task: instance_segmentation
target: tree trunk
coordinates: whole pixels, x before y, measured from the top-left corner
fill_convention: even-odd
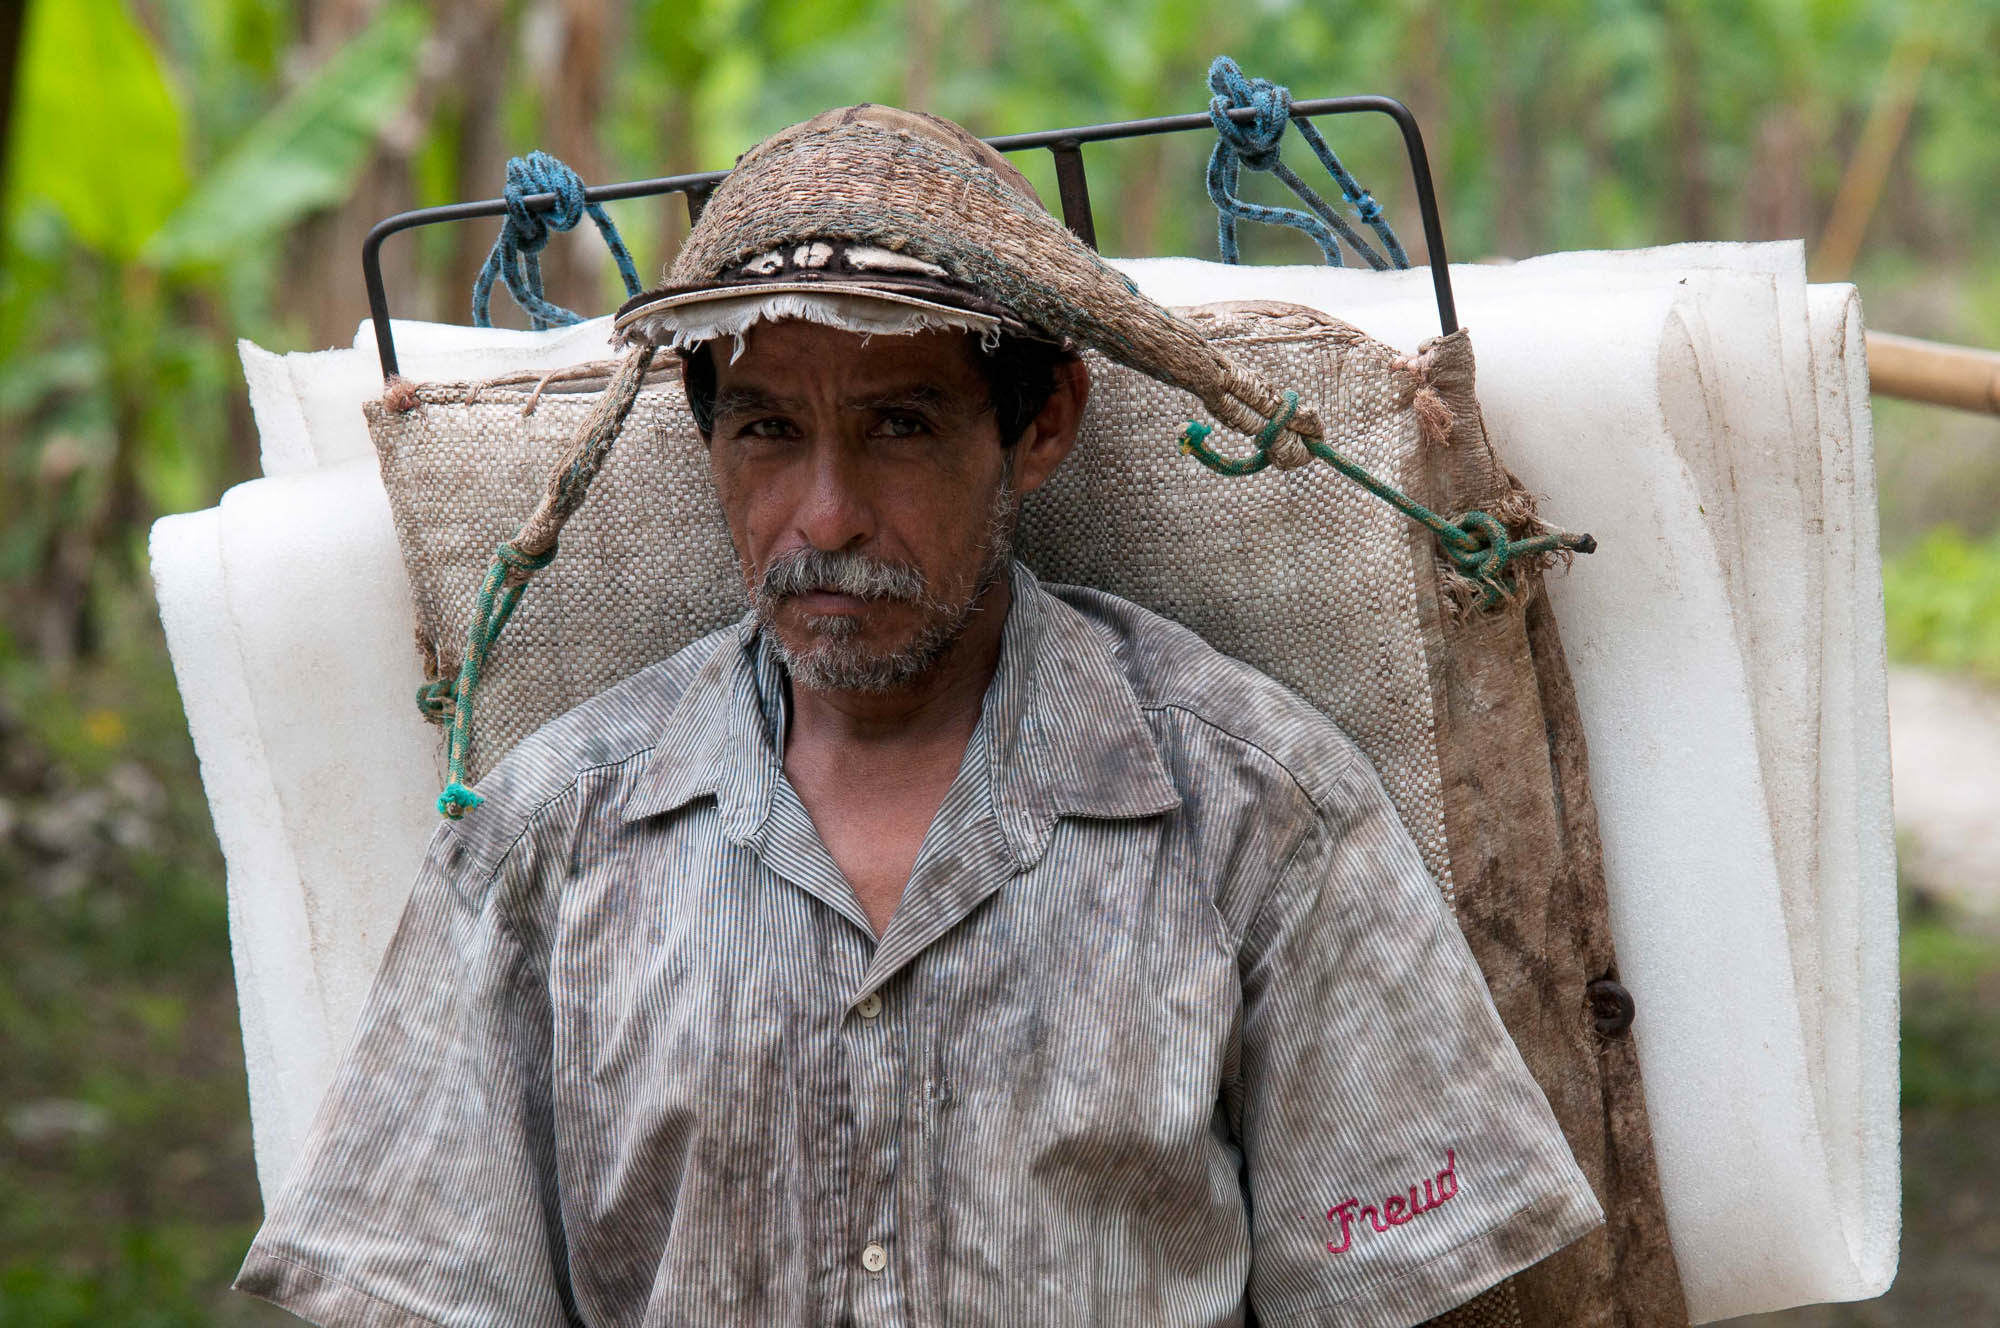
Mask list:
[[[561,0],[560,56],[550,69],[544,91],[545,118],[543,128],[546,147],[574,170],[587,186],[605,183],[604,162],[597,136],[614,22],[608,0]],[[607,304],[608,274],[614,266],[594,224],[586,217],[570,233],[553,238],[543,254],[543,273],[547,298],[588,318],[608,311],[616,302]]]
[[[1671,159],[1669,175],[1678,205],[1679,239],[1686,241],[1706,240],[1712,232],[1711,209],[1703,115],[1701,107],[1700,56],[1694,18],[1687,0],[1679,0],[1665,8],[1667,48]]]
[[[1403,63],[1409,77],[1407,104],[1415,116],[1431,159],[1434,179],[1441,183],[1450,175],[1448,154],[1449,82],[1446,65],[1446,19],[1442,5],[1433,0],[1425,0],[1406,28],[1408,44]],[[1421,224],[1398,227],[1398,232],[1413,265],[1428,265],[1429,253]],[[1440,195],[1439,205],[1442,209],[1448,200]]]
[[[697,114],[695,91],[689,82],[677,81],[669,91],[665,116],[662,172],[667,175],[691,174],[698,169]],[[686,235],[690,225],[684,201],[677,198],[663,200],[658,211],[657,251],[662,270],[671,263]],[[648,280],[647,274],[641,272],[642,283]]]
[[[942,0],[905,0],[906,42],[902,100],[903,107],[918,110],[929,110],[934,97],[938,51],[941,44],[943,23]]]
[[[1167,140],[1164,135],[1138,139],[1129,149],[1128,170],[1120,191],[1117,216],[1099,219],[1101,238],[1115,237],[1119,252],[1137,257],[1152,256],[1158,252],[1162,214],[1166,196],[1165,160]],[[1176,179],[1173,183],[1184,186],[1187,182]]]
[[[1804,168],[1814,157],[1812,138],[1796,106],[1786,103],[1767,113],[1759,124],[1753,143],[1750,167],[1744,186],[1744,234],[1751,241],[1803,238],[1810,226],[1811,190]]]
[[[4,0],[0,5],[0,212],[4,212],[4,205],[8,196],[9,168],[8,153],[10,144],[19,58],[23,35],[26,0]]]
[[[460,121],[452,190],[457,200],[485,198],[500,194],[508,152],[501,121],[505,94],[513,76],[516,24],[508,18],[502,0],[478,0],[454,6],[462,18],[459,68],[447,91]],[[470,321],[470,292],[498,231],[497,221],[453,224],[451,256],[444,270],[439,317],[448,322]],[[509,304],[503,292],[495,301],[500,307]]]

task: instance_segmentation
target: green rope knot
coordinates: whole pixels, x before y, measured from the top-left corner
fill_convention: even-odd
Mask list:
[[[1321,439],[1305,438],[1307,450],[1386,503],[1433,532],[1455,569],[1480,589],[1479,608],[1492,609],[1514,597],[1513,566],[1555,553],[1594,553],[1597,544],[1590,535],[1551,531],[1516,539],[1499,519],[1484,511],[1469,511],[1454,521],[1439,515],[1347,458]],[[1221,475],[1242,476],[1256,473],[1272,463],[1270,449],[1297,410],[1299,393],[1285,390],[1285,407],[1259,430],[1252,454],[1239,459],[1225,458],[1208,444],[1214,427],[1190,419],[1181,437],[1179,449]]]
[[[1267,453],[1270,448],[1296,413],[1299,402],[1299,395],[1295,390],[1287,389],[1283,391],[1284,405],[1278,413],[1270,419],[1256,437],[1255,442],[1260,453]]]
[[[1181,437],[1179,446],[1182,453],[1195,456],[1203,465],[1220,474],[1235,476],[1254,474],[1272,464],[1270,449],[1296,413],[1300,400],[1298,392],[1287,389],[1284,393],[1284,406],[1260,430],[1253,442],[1256,449],[1248,456],[1240,459],[1225,458],[1211,448],[1207,441],[1214,432],[1213,427],[1194,420],[1189,421]]]
[[[1440,541],[1447,556],[1460,573],[1480,587],[1480,608],[1493,608],[1511,596],[1513,588],[1508,566],[1515,556],[1515,546],[1502,522],[1486,512],[1475,510],[1461,515],[1455,524],[1455,534],[1464,538],[1441,537]]]
[[[1452,565],[1481,589],[1479,608],[1490,609],[1512,598],[1515,591],[1512,568],[1515,563],[1530,562],[1554,553],[1593,553],[1597,547],[1593,536],[1550,530],[1525,538],[1513,538],[1499,519],[1479,509],[1462,514],[1454,525],[1462,540],[1440,537]]]
[[[460,819],[466,811],[482,804],[483,798],[462,782],[455,780],[448,784],[437,800],[437,809],[442,816],[454,820]]]
[[[510,541],[501,543],[496,550],[496,559],[508,569],[510,581],[525,582],[527,577],[549,565],[556,556],[557,549],[553,545],[544,553],[537,555],[525,553]]]

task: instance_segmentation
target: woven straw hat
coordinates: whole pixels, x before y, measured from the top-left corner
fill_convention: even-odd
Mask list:
[[[808,318],[864,332],[905,332],[943,326],[989,336],[1003,330],[1072,346],[1085,346],[1199,397],[1219,423],[1246,435],[1264,435],[1272,462],[1285,468],[1311,459],[1304,440],[1323,437],[1312,406],[1239,366],[1188,323],[1147,298],[1047,211],[1030,183],[996,151],[960,126],[939,117],[866,104],[827,112],[779,132],[747,152],[714,193],[660,288],[629,301],[616,315],[617,334],[629,344],[683,345],[742,332],[761,318]]]

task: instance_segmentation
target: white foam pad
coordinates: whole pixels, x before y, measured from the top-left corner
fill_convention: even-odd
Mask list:
[[[435,738],[415,707],[415,690],[423,680],[411,642],[414,611],[380,476],[370,460],[237,486],[211,511],[161,520],[152,537],[154,576],[169,643],[225,857],[260,1182],[268,1199],[289,1169],[356,1019],[437,818],[432,805],[442,781]]]
[[[361,323],[351,348],[277,355],[244,340],[238,342],[260,437],[262,470],[269,477],[375,457],[359,406],[382,395],[382,376],[372,322]],[[525,368],[551,369],[611,357],[618,353],[609,344],[612,320],[607,317],[541,333],[507,329],[487,329],[393,320],[392,335],[402,376],[413,381],[479,381]]]

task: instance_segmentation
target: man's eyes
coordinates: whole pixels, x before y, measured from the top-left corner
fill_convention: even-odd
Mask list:
[[[868,431],[871,437],[894,440],[931,438],[937,434],[937,426],[924,415],[915,412],[891,410],[878,413],[869,424]],[[794,421],[785,417],[760,417],[747,420],[739,424],[725,421],[723,432],[735,438],[764,441],[783,441],[800,439],[805,435]]]
[[[891,411],[885,413],[879,417],[872,432],[879,436],[894,438],[917,438],[927,436],[934,432],[930,422],[915,413]]]
[[[768,417],[748,421],[733,430],[737,437],[771,440],[787,439],[797,436],[797,431],[790,421],[779,417]]]

